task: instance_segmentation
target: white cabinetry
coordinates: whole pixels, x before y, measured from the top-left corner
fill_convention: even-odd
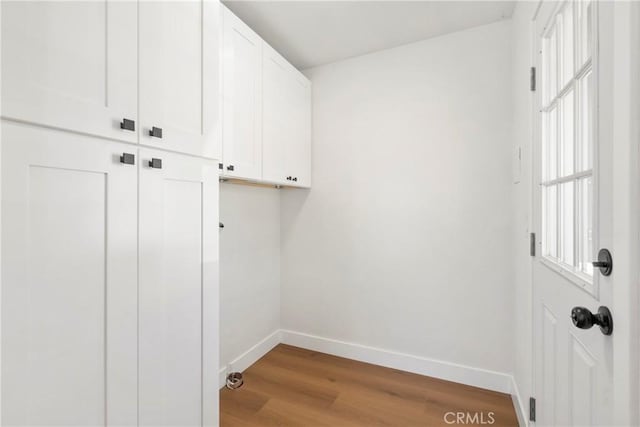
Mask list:
[[[223,7],[224,32],[223,37],[223,176],[289,186],[310,187],[311,117],[311,86],[309,80],[290,64],[229,10]]]
[[[88,1],[10,1],[2,3],[2,117],[10,119],[128,142],[137,142],[158,148],[212,158],[221,158],[220,87],[220,4],[215,0],[163,1],[122,1],[108,0],[104,2]]]
[[[140,194],[139,323],[139,384],[140,424],[147,426],[192,426],[204,424],[217,424],[214,405],[217,400],[217,370],[218,290],[217,286],[218,184],[217,163],[203,162],[196,158],[152,150],[140,150]]]
[[[311,90],[309,80],[290,64],[270,46],[264,43],[263,48],[263,163],[262,179],[267,182],[305,187],[310,187],[311,106]]]
[[[106,418],[110,425],[135,425],[137,421],[137,173],[136,166],[120,163],[119,158],[124,152],[135,153],[131,145],[103,142],[89,137],[4,122],[2,134],[2,425],[103,425]]]
[[[2,125],[2,364],[2,425],[104,425],[190,425],[218,425],[218,185],[217,162],[164,151],[152,150],[75,134],[4,121]]]
[[[137,122],[137,3],[108,0],[104,2],[84,1],[75,2],[59,1],[2,1],[2,113],[3,117],[74,131],[132,142],[137,141],[137,133],[119,128],[124,118]]]
[[[224,6],[223,7],[223,144],[224,176],[260,180],[262,172],[262,78],[261,74],[262,50],[262,39]]]
[[[219,48],[220,6],[216,1],[201,0],[197,1],[143,1],[139,2],[140,143],[154,147],[219,159],[221,151],[219,112],[220,71],[219,66]]]

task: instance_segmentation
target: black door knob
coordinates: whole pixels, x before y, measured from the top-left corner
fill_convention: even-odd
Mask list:
[[[574,325],[579,328],[584,329],[589,329],[594,325],[599,325],[601,332],[605,335],[612,335],[613,323],[611,312],[607,307],[601,306],[596,314],[591,313],[590,310],[584,307],[574,307],[571,312],[571,318]]]
[[[234,166],[232,165],[228,165],[227,168],[228,171],[234,171]]]
[[[131,131],[135,131],[135,121],[133,120],[128,119],[124,118],[120,124],[120,128],[126,130]]]
[[[292,177],[291,176],[287,176],[286,179],[287,180],[292,180]]]
[[[160,128],[153,126],[151,130],[149,130],[149,136],[154,137],[161,139],[162,139],[162,128]]]
[[[591,263],[595,268],[599,268],[600,272],[603,276],[609,276],[612,271],[612,258],[611,254],[608,249],[602,248],[598,253],[598,260]]]

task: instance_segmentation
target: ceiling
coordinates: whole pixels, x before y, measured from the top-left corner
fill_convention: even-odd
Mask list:
[[[511,1],[267,1],[223,0],[224,4],[286,58],[298,68],[304,69],[461,30],[490,23],[511,17],[515,3]]]

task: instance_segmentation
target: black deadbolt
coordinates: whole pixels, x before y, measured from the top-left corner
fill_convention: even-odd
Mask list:
[[[591,263],[594,267],[599,268],[600,272],[603,276],[609,276],[612,271],[612,258],[611,254],[608,249],[603,248],[599,250],[598,256],[598,260]]]
[[[607,307],[601,306],[598,309],[598,313],[594,315],[590,310],[584,307],[574,307],[571,312],[571,318],[574,325],[579,328],[584,329],[590,329],[594,324],[599,326],[601,331],[605,335],[611,335],[613,328],[613,322],[610,310]]]

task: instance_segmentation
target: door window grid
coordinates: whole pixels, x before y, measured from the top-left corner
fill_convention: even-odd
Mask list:
[[[570,0],[563,4],[547,25],[542,41],[542,196],[543,256],[591,283],[593,275],[592,261],[594,240],[594,195],[593,174],[595,119],[595,92],[593,72],[595,14],[593,1]]]

